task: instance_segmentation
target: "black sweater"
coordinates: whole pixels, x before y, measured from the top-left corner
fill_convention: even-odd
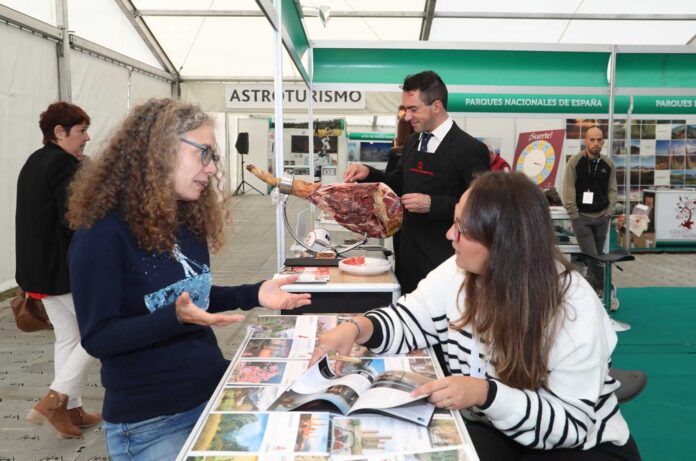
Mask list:
[[[79,160],[52,142],[30,155],[20,172],[17,184],[17,196],[15,222],[16,256],[16,283],[26,291],[51,295],[60,295],[70,292],[67,252],[73,233],[67,226],[64,219],[66,208],[67,188],[79,165]]]

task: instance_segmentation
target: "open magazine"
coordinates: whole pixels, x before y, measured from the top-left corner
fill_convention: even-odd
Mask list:
[[[427,396],[411,397],[410,392],[433,379],[410,371],[379,371],[370,366],[371,360],[361,361],[363,366],[353,367],[348,374],[338,377],[332,371],[326,354],[302,375],[269,406],[268,410],[275,411],[291,410],[314,411],[338,411],[344,415],[359,413],[378,413],[391,416],[425,426],[429,425],[436,407],[426,399]]]

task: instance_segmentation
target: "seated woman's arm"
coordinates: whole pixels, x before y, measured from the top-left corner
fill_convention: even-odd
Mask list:
[[[573,285],[569,297],[570,310],[556,336],[549,360],[548,386],[539,390],[517,389],[503,384],[497,380],[491,380],[494,396],[481,410],[495,427],[522,445],[538,449],[565,448],[581,447],[591,437],[602,438],[601,430],[609,419],[618,412],[618,404],[613,391],[616,387],[614,380],[608,375],[608,366],[611,354],[616,343],[616,336],[602,307],[589,291]]]
[[[366,345],[377,353],[399,354],[441,343],[447,343],[448,322],[447,307],[454,304],[463,274],[456,267],[454,258],[450,258],[431,272],[425,279],[420,282],[416,290],[410,294],[400,297],[397,303],[388,307],[371,310],[365,314],[373,323],[374,333]]]

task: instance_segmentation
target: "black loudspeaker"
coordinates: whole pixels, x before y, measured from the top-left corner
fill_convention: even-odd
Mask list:
[[[248,154],[249,150],[249,136],[247,132],[239,132],[235,145],[235,147],[239,154]]]

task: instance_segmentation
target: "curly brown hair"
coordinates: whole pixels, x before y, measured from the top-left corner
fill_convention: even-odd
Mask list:
[[[111,211],[119,211],[135,236],[139,246],[146,251],[163,252],[171,251],[175,246],[177,229],[187,227],[200,239],[208,244],[212,251],[220,250],[224,240],[224,225],[229,215],[228,206],[229,194],[220,192],[220,169],[196,202],[179,201],[174,188],[173,173],[181,135],[204,125],[213,125],[212,119],[197,105],[170,99],[151,99],[143,104],[135,107],[112,138],[108,146],[92,162],[84,162],[70,186],[66,219],[72,229],[89,228]]]

